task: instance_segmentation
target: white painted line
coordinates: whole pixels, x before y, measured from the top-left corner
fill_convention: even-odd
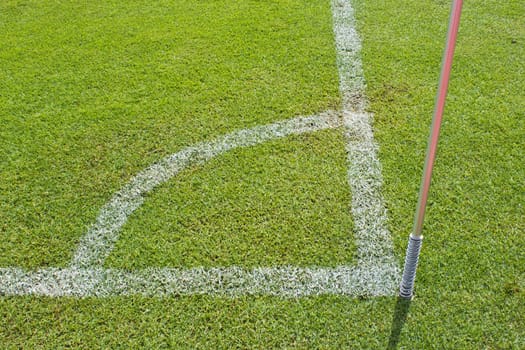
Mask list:
[[[337,63],[338,67],[343,110],[358,112],[364,112],[368,103],[365,94],[365,81],[360,57],[361,45],[361,41],[357,32],[356,27],[354,12],[349,0],[332,0],[331,4],[332,8],[335,41],[337,54]]]
[[[138,294],[154,296],[200,294],[232,296],[245,295],[270,295],[289,297],[328,294],[355,296],[374,296],[395,295],[398,284],[399,268],[393,253],[391,238],[386,226],[387,215],[381,192],[382,183],[381,168],[371,126],[371,115],[364,112],[367,104],[364,92],[365,85],[359,56],[361,45],[355,27],[353,10],[348,0],[332,0],[335,39],[343,110],[339,112],[329,111],[316,116],[300,117],[272,124],[239,131],[210,142],[197,144],[163,159],[138,174],[103,207],[95,223],[81,240],[68,269],[50,268],[30,272],[17,268],[0,268],[0,295],[27,295],[97,297]],[[145,195],[159,185],[167,181],[189,165],[202,163],[237,147],[246,147],[290,135],[340,127],[345,126],[349,167],[348,179],[352,194],[352,214],[354,218],[358,262],[356,267],[342,265],[334,268],[262,267],[249,270],[238,267],[198,268],[189,269],[155,268],[133,271],[103,268],[103,263],[118,239],[119,232],[129,216],[142,204]]]
[[[334,268],[313,267],[309,268],[287,267],[243,269],[237,267],[221,268],[204,268],[182,269],[167,268],[159,269],[152,268],[130,272],[116,269],[84,269],[70,268],[62,269],[52,268],[29,272],[14,268],[0,268],[0,295],[12,296],[19,295],[37,295],[55,297],[71,296],[80,297],[103,297],[123,295],[165,296],[203,294],[218,296],[267,295],[288,298],[331,294],[351,296],[382,296],[391,295],[396,282],[392,277],[395,271],[384,269],[364,269],[360,267],[339,266]]]
[[[347,138],[348,170],[348,179],[352,195],[352,209],[357,247],[358,265],[363,266],[383,266],[387,265],[394,269],[398,269],[398,263],[394,256],[391,235],[387,227],[387,213],[381,192],[382,184],[381,165],[376,155],[378,147],[374,141],[368,114],[358,114],[345,111],[344,116],[345,133]],[[399,271],[395,271],[397,276]]]
[[[343,117],[347,142],[348,162],[348,179],[352,195],[352,211],[356,235],[358,265],[362,267],[372,267],[383,266],[392,271],[395,277],[399,275],[398,263],[393,253],[393,246],[390,233],[387,227],[387,213],[381,191],[382,187],[381,165],[377,156],[378,146],[374,140],[371,124],[372,115],[364,112],[368,103],[365,94],[365,81],[360,57],[361,47],[361,41],[357,32],[353,10],[349,0],[332,0],[332,6],[338,66],[343,107]]]

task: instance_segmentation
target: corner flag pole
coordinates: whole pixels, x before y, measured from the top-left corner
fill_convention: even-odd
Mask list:
[[[416,209],[413,230],[409,238],[399,296],[405,298],[412,298],[417,266],[423,238],[422,230],[428,195],[437,148],[438,141],[447,92],[452,64],[463,0],[453,0],[450,18],[446,45],[442,63],[440,80],[436,99],[434,112],[424,168],[420,190],[418,204]]]

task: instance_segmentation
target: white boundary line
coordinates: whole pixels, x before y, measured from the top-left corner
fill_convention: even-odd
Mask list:
[[[185,269],[163,268],[151,268],[135,271],[127,271],[120,269],[103,269],[51,268],[30,272],[15,268],[0,269],[1,282],[0,295],[38,295],[54,297],[68,296],[85,297],[89,296],[102,297],[121,295],[130,295],[159,296],[205,294],[220,296],[267,295],[286,297],[300,297],[330,294],[352,296],[391,296],[396,286],[397,279],[392,277],[398,272],[397,268],[387,266],[379,268],[340,266],[333,268],[312,267],[308,268],[301,268],[289,266],[284,267],[245,269],[233,266],[224,268],[199,268]]]
[[[356,233],[358,266],[384,266],[395,271],[395,275],[400,274],[396,269],[398,265],[393,253],[393,247],[390,233],[387,228],[387,215],[381,191],[382,185],[381,165],[377,156],[378,145],[375,143],[371,123],[372,116],[364,111],[368,103],[365,94],[365,84],[364,75],[360,58],[361,42],[356,29],[354,11],[349,0],[332,0],[332,5],[334,28],[340,84],[343,106],[343,117],[347,142],[348,162],[348,178],[352,196],[352,211]]]
[[[331,4],[333,16],[334,34],[336,47],[338,68],[340,84],[340,91],[342,99],[343,110],[353,111],[363,113],[365,112],[368,102],[365,96],[365,83],[361,60],[359,56],[361,49],[361,42],[356,27],[354,12],[349,0],[331,0]]]
[[[353,10],[348,0],[332,0],[333,19],[343,108],[342,112],[328,111],[316,116],[300,117],[229,134],[212,142],[197,144],[163,159],[138,174],[103,207],[95,223],[82,238],[69,266],[63,269],[51,268],[29,271],[16,268],[0,268],[0,295],[79,296],[105,296],[139,294],[154,296],[200,294],[233,296],[244,295],[271,295],[289,297],[328,294],[371,296],[394,295],[398,284],[399,268],[393,253],[391,238],[386,226],[386,212],[381,193],[382,180],[380,163],[376,156],[377,148],[370,123],[371,116],[364,112],[367,102],[364,93],[364,80],[359,53],[361,44],[355,28]],[[116,269],[103,269],[103,264],[118,239],[120,229],[131,213],[143,203],[143,196],[159,185],[167,181],[189,165],[204,162],[235,148],[252,146],[266,141],[291,135],[335,128],[345,125],[349,166],[348,177],[352,193],[352,212],[356,229],[357,267],[348,266],[299,268],[290,266],[270,268],[243,269],[238,267],[178,269],[172,268],[150,268],[133,272]]]

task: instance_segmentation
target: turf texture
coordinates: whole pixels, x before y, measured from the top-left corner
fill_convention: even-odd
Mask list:
[[[84,3],[73,1],[3,1],[0,10],[0,265],[30,268],[67,265],[76,243],[112,193],[145,166],[186,146],[235,130],[338,107],[339,101],[329,1],[185,1]],[[6,348],[333,348],[517,349],[525,347],[525,195],[523,158],[525,146],[524,19],[522,0],[503,2],[488,0],[465,3],[424,234],[425,238],[416,285],[416,298],[408,305],[398,304],[395,297],[360,299],[332,296],[286,299],[271,297],[220,298],[205,296],[154,298],[139,297],[85,298],[0,297],[0,346]],[[350,194],[344,189],[344,142],[334,130],[242,150],[188,172],[175,182],[160,188],[130,222],[107,264],[129,268],[148,265],[239,264],[244,255],[248,266],[271,263],[336,264],[352,255],[353,244],[327,234],[307,255],[267,234],[283,225],[282,231],[308,242],[308,230],[323,231],[326,224],[341,234],[353,225],[346,215]],[[449,11],[449,1],[399,1],[354,0],[371,112],[375,114],[374,132],[379,143],[390,226],[400,264],[411,227]],[[194,239],[195,231],[211,234],[200,239],[204,248],[183,261],[170,244],[149,246],[147,229],[157,230],[159,239],[174,239],[165,225]],[[213,257],[213,234],[241,229],[263,236],[262,244],[233,249],[245,239],[224,244],[222,253]],[[198,215],[211,219],[223,201],[233,202],[228,215],[233,221],[191,222]],[[239,214],[270,194],[274,198],[252,215]],[[182,210],[187,219],[180,218],[176,202],[197,203]],[[303,184],[304,192],[290,193],[295,180]],[[331,187],[333,197],[313,184]],[[256,225],[267,222],[269,231]],[[266,256],[268,247],[279,247]],[[283,183],[273,180],[282,173]]]

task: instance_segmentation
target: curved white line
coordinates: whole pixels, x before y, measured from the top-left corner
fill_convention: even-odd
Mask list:
[[[102,208],[95,222],[81,239],[78,247],[70,263],[70,267],[86,268],[91,267],[102,267],[103,263],[113,248],[118,238],[120,230],[129,217],[143,202],[144,195],[151,191],[157,186],[167,181],[188,166],[205,162],[217,156],[235,148],[252,146],[270,140],[287,136],[293,134],[300,134],[338,127],[342,125],[342,120],[338,113],[333,111],[328,111],[316,116],[300,117],[264,126],[260,126],[231,133],[211,142],[205,142],[186,148],[159,161],[138,174],[126,185],[114,195],[112,199]]]

